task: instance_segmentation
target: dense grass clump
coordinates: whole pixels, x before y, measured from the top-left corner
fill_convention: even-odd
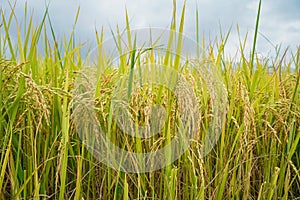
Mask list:
[[[201,54],[196,50],[202,66],[192,65],[192,59],[181,62],[180,58],[182,37],[176,38],[177,46],[175,56],[167,51],[155,55],[153,49],[149,48],[142,52],[135,49],[135,41],[131,34],[127,16],[127,32],[131,51],[125,55],[119,41],[121,36],[117,32],[115,39],[120,51],[119,66],[110,66],[108,57],[102,53],[103,33],[96,33],[99,53],[94,72],[96,76],[95,85],[94,103],[97,116],[102,129],[109,133],[110,140],[117,145],[136,152],[147,152],[159,149],[169,143],[176,135],[179,113],[178,102],[173,94],[163,87],[146,85],[132,92],[129,105],[133,122],[139,124],[149,124],[149,105],[159,104],[166,108],[166,122],[161,132],[151,139],[135,138],[124,134],[113,117],[111,110],[111,101],[116,83],[133,69],[140,69],[147,63],[161,63],[181,73],[186,79],[196,95],[200,121],[196,139],[192,141],[188,150],[174,163],[160,170],[139,174],[127,173],[107,167],[96,159],[82,143],[74,122],[74,97],[72,92],[76,85],[75,81],[79,74],[83,75],[84,62],[80,52],[80,46],[76,46],[72,33],[68,40],[58,43],[47,12],[38,26],[34,26],[31,17],[23,31],[18,27],[18,39],[14,44],[9,33],[12,22],[16,20],[12,11],[11,15],[6,19],[2,13],[0,44],[0,199],[173,199],[296,199],[300,197],[300,91],[299,87],[300,71],[300,49],[290,56],[291,60],[287,62],[285,57],[261,61],[255,53],[256,33],[252,52],[248,59],[245,50],[245,43],[241,42],[239,60],[234,62],[225,57],[224,48],[227,36],[208,46],[203,45]],[[206,157],[201,156],[201,148],[211,119],[212,111],[211,94],[199,67],[206,67],[207,60],[221,72],[221,81],[227,93],[227,108],[226,119],[222,125],[220,138],[210,153]],[[178,31],[176,28],[175,9],[171,29],[183,34],[184,8]],[[42,54],[37,50],[43,44]],[[258,12],[256,34],[258,28],[259,16]],[[129,82],[128,89],[132,89]]]

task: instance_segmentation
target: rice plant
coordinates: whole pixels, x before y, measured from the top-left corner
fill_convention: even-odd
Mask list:
[[[127,11],[125,16],[128,47],[123,46],[121,32],[114,33],[114,41],[118,48],[118,66],[114,66],[103,48],[104,40],[104,30],[95,33],[97,44],[97,58],[92,71],[94,79],[87,78],[85,61],[81,53],[82,44],[76,44],[73,32],[67,39],[60,41],[56,38],[47,9],[39,25],[34,25],[32,17],[27,15],[27,8],[24,9],[25,27],[17,26],[17,40],[13,41],[10,34],[12,23],[19,25],[19,19],[15,18],[13,5],[7,18],[1,10],[0,62],[0,199],[171,199],[300,199],[300,93],[299,89],[300,69],[300,48],[287,59],[286,54],[273,60],[261,60],[256,53],[256,46],[261,4],[259,4],[252,50],[249,56],[245,50],[245,41],[240,37],[240,56],[236,58],[225,57],[224,47],[230,32],[226,35],[220,35],[216,42],[206,45],[196,36],[197,48],[192,50],[197,52],[198,64],[192,59],[182,60],[185,5],[181,11],[181,17],[177,23],[175,7],[166,51],[155,51],[155,44],[145,49],[136,49],[137,36],[133,34],[129,24]],[[97,121],[111,143],[132,152],[152,152],[167,146],[173,139],[177,137],[181,114],[184,110],[175,94],[162,85],[144,85],[136,89],[136,76],[143,73],[151,76],[144,67],[153,63],[159,63],[181,74],[196,97],[194,104],[197,109],[199,121],[197,125],[196,139],[192,140],[188,149],[174,162],[158,170],[141,173],[131,173],[110,167],[99,161],[81,137],[75,122],[86,110],[76,110],[75,103],[74,89],[85,90],[93,88],[95,92],[90,98]],[[201,149],[211,122],[214,109],[210,87],[202,73],[203,68],[219,71],[222,85],[226,90],[227,110],[224,123],[220,125],[220,137],[210,152],[204,157]],[[126,89],[127,107],[130,112],[124,116],[131,119],[134,130],[139,125],[151,124],[151,117],[165,116],[159,134],[149,138],[135,137],[125,134],[113,111],[113,102],[117,83]],[[157,113],[149,108],[154,104],[160,105],[165,109],[165,113]],[[174,149],[166,148],[165,159],[166,163],[174,154]],[[76,83],[76,77],[81,77],[85,84],[82,88]],[[98,142],[96,136],[90,138],[94,144]],[[75,26],[79,15],[79,9],[76,15]],[[171,48],[173,40],[176,46]],[[134,164],[139,165],[138,159]]]

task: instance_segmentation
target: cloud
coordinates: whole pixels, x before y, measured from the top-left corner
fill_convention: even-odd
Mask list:
[[[76,29],[76,36],[79,41],[83,42],[87,41],[94,42],[95,34],[95,29],[101,30],[102,25],[105,29],[108,36],[111,27],[115,31],[117,24],[122,31],[125,27],[125,8],[127,8],[129,14],[131,27],[136,28],[151,26],[152,27],[169,27],[171,21],[173,8],[172,1],[150,0],[93,0],[85,1],[81,0],[65,1],[58,0],[42,1],[27,0],[29,10],[34,10],[34,20],[37,24],[44,14],[46,5],[49,5],[49,11],[54,28],[58,36],[69,35],[72,30],[77,10],[80,5],[80,14]],[[220,29],[220,24],[224,33],[232,26],[233,28],[228,45],[229,52],[233,54],[238,46],[238,36],[236,30],[236,24],[238,24],[243,37],[249,31],[249,41],[250,45],[253,37],[258,4],[259,0],[234,0],[230,1],[218,0],[188,0],[187,4],[185,20],[185,34],[195,39],[196,7],[198,4],[200,33],[204,35],[207,41],[212,40],[219,35]],[[259,31],[275,44],[282,44],[286,46],[290,45],[294,51],[299,42],[300,28],[300,16],[299,12],[300,6],[300,2],[297,0],[283,1],[285,0],[274,0],[272,1],[263,1]],[[259,36],[258,50],[262,52],[270,50],[273,47],[261,36]],[[24,1],[19,0],[16,4],[16,12],[19,19],[22,19],[24,8]],[[184,0],[177,0],[177,10],[178,20],[180,17],[180,13]],[[1,5],[8,14],[9,8],[6,1]]]

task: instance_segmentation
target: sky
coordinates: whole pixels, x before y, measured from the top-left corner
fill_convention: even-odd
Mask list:
[[[95,30],[100,31],[102,26],[106,31],[106,38],[111,37],[110,29],[116,30],[117,25],[121,30],[125,30],[125,10],[128,10],[131,29],[137,29],[147,27],[153,27],[166,28],[170,27],[172,16],[173,5],[172,0],[71,0],[44,0],[18,0],[16,3],[16,17],[21,20],[24,15],[24,4],[27,2],[28,9],[33,16],[35,23],[40,22],[45,10],[46,6],[49,5],[49,13],[56,35],[61,38],[65,35],[69,35],[72,31],[78,6],[80,9],[79,18],[75,30],[77,41],[91,45],[96,45],[95,40]],[[200,37],[204,36],[206,42],[214,41],[216,37],[220,37],[220,29],[224,36],[232,26],[230,36],[225,51],[229,56],[234,56],[239,46],[239,40],[237,26],[238,25],[243,40],[248,32],[248,49],[252,46],[253,36],[259,0],[186,0],[186,9],[184,34],[191,38],[195,39],[196,21],[196,8],[198,8],[199,16],[199,21]],[[262,3],[257,50],[261,56],[273,56],[275,52],[275,47],[281,45],[283,50],[288,46],[294,53],[300,44],[300,0],[263,0]],[[0,7],[7,16],[10,10],[7,0],[2,0]],[[184,0],[177,0],[177,21],[179,22],[180,14]]]

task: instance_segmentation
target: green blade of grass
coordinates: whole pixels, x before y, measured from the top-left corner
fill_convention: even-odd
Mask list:
[[[253,44],[252,48],[251,61],[250,70],[252,71],[250,71],[252,75],[254,68],[254,62],[255,54],[257,39],[258,32],[259,22],[261,11],[261,3],[262,1],[260,0],[259,3],[257,15],[256,20],[256,22],[254,36]]]
[[[181,18],[179,29],[179,33],[177,45],[176,54],[174,62],[174,66],[175,70],[179,71],[180,62],[180,58],[182,53],[183,43],[183,32],[185,16],[186,0],[184,2],[184,4],[182,9]]]

